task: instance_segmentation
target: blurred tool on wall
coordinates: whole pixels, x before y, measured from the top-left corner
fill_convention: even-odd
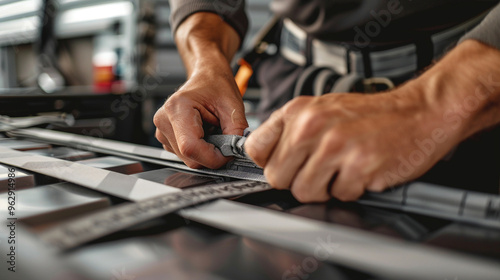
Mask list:
[[[153,135],[152,117],[159,105],[185,81],[185,70],[174,43],[169,20],[170,6],[168,0],[28,0],[12,1],[0,1],[0,115],[11,117],[37,117],[41,113],[73,114],[76,123],[71,127],[62,127],[55,125],[50,128],[76,133],[153,145],[158,144]],[[249,37],[253,37],[271,16],[265,0],[254,0],[247,3],[251,21]],[[245,104],[252,112],[259,97],[259,90],[251,87],[245,96]],[[248,49],[252,42],[247,39],[241,49]]]
[[[136,0],[121,1],[113,0],[100,1],[90,0],[23,0],[19,1],[1,1],[0,6],[0,96],[0,115],[15,117],[37,116],[41,113],[54,112],[72,114],[77,120],[72,128],[54,127],[57,129],[125,140],[133,140],[131,135],[145,134],[141,130],[140,123],[142,104],[146,97],[134,98],[134,92],[139,91],[144,75],[155,75],[155,62],[153,58],[156,30],[154,8],[156,1]],[[117,126],[125,128],[118,132]],[[132,131],[133,127],[140,131]]]

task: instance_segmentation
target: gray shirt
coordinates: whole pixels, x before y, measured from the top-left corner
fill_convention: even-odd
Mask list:
[[[368,22],[373,21],[386,24],[378,36],[371,41],[375,44],[399,43],[413,40],[417,33],[427,32],[432,33],[448,28],[480,14],[497,5],[480,25],[466,35],[464,39],[475,39],[500,49],[500,7],[497,0],[443,0],[423,1],[401,0],[279,0],[272,0],[270,6],[272,11],[278,15],[289,18],[312,36],[324,40],[348,43],[353,41],[355,28],[365,28]],[[245,0],[170,0],[172,11],[171,21],[174,32],[183,20],[194,13],[204,11],[218,14],[244,38],[248,28],[248,18],[245,12]]]
[[[474,39],[489,45],[498,49],[500,49],[500,4],[498,4],[486,17],[481,23],[472,30],[462,37],[460,41],[461,42],[467,39]]]

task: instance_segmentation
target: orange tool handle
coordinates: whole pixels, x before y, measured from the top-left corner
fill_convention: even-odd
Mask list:
[[[241,58],[238,63],[241,66],[235,76],[235,80],[240,91],[241,96],[245,96],[244,95],[248,87],[248,84],[250,79],[253,74],[253,70],[251,66],[245,59]]]

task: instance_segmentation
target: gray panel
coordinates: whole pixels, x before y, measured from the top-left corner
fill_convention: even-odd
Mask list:
[[[72,249],[85,243],[144,222],[156,218],[169,214],[186,207],[213,200],[218,198],[231,197],[268,190],[271,188],[268,184],[246,181],[239,181],[237,182],[210,185],[203,187],[193,188],[183,191],[176,189],[171,193],[158,197],[141,201],[137,203],[126,203],[89,215],[73,220],[43,232],[40,238],[46,242],[51,244],[62,250]]]
[[[21,171],[17,168],[13,168],[15,169],[14,175],[16,176],[14,178],[15,190],[25,189],[33,187],[35,185],[34,178],[33,174],[28,173]],[[0,193],[7,192],[9,188],[9,172],[9,167],[4,165],[0,165]],[[7,209],[6,207],[3,209]]]
[[[82,160],[91,158],[95,157],[95,153],[87,151],[78,150],[66,147],[56,147],[58,148],[54,148],[37,150],[28,151],[29,153],[61,159],[74,161],[77,160]]]
[[[10,132],[10,135],[24,137],[52,143],[57,143],[61,145],[68,145],[91,149],[92,148],[106,149],[112,152],[116,152],[136,155],[172,161],[182,162],[175,154],[165,151],[164,149],[128,143],[100,138],[80,135],[38,128],[32,128],[28,129],[21,129]]]
[[[108,157],[95,158],[83,160],[78,161],[78,163],[94,167],[108,170],[125,174],[132,174],[144,171],[142,165],[140,162],[121,158],[112,156],[106,156]]]
[[[180,188],[185,188],[197,186],[205,184],[211,184],[223,181],[223,179],[216,177],[206,176],[193,173],[183,172],[170,168],[162,168],[164,169],[159,169],[136,174],[133,175],[133,176],[158,183],[165,184],[173,187]]]
[[[39,143],[31,141],[24,140],[8,139],[3,139],[1,140],[0,141],[0,147],[10,148],[11,149],[23,151],[39,149],[47,149],[51,147],[51,145],[44,143]]]
[[[316,257],[322,260],[340,264],[358,270],[393,279],[445,279],[451,277],[457,277],[465,279],[496,279],[500,274],[500,268],[497,263],[456,253],[452,253],[412,243],[395,240],[383,237],[342,226],[319,222],[297,217],[271,210],[248,206],[238,203],[225,200],[218,200],[212,203],[178,211],[184,217],[241,235]]]
[[[14,166],[20,167],[35,172],[93,189],[100,187],[99,191],[124,198],[133,201],[138,201],[178,191],[178,189],[164,185],[140,179],[137,179],[137,183],[130,196],[122,197],[122,193],[113,191],[113,190],[101,187],[102,180],[112,172],[78,163],[52,158],[15,151],[11,149],[0,147],[0,162]],[[116,176],[126,178],[125,180],[129,179],[128,175],[116,173]]]
[[[485,195],[478,193],[468,193],[468,194],[465,201],[465,206],[462,213],[465,216],[473,218],[475,217],[480,218],[485,218],[487,213],[486,209],[488,204],[489,198],[487,195]]]
[[[86,276],[91,279],[110,280],[110,272],[119,273],[137,279],[184,279],[188,280],[200,279],[207,280],[218,279],[261,280],[282,279],[281,276],[295,264],[300,264],[307,256],[284,249],[275,247],[268,244],[218,231],[209,231],[198,225],[191,225],[149,237],[139,237],[86,247],[80,250],[68,253],[68,260]],[[308,279],[330,279],[341,280],[345,279],[339,271],[326,264],[317,262],[318,268],[310,274]]]
[[[463,192],[459,191],[454,192],[447,189],[441,189],[431,185],[423,183],[413,183],[409,189],[408,187],[406,205],[410,206],[414,206],[421,207],[427,209],[431,211],[437,211],[442,212],[459,214],[460,210],[460,206],[463,198]]]
[[[60,183],[58,184],[42,186],[16,192],[16,217],[21,221],[33,225],[38,224],[49,223],[97,210],[110,205],[109,199],[103,195],[69,183]],[[0,205],[1,209],[7,209],[7,193],[0,195]],[[0,211],[0,219],[6,220],[7,211]]]

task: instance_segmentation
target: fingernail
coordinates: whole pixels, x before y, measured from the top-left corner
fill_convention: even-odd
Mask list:
[[[235,110],[234,108],[231,114],[231,119],[233,125],[234,123],[234,113],[236,112],[236,108]]]

